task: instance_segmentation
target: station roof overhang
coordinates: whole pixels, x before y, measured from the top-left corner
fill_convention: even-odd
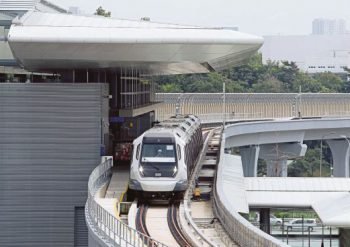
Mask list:
[[[8,38],[11,49],[15,58],[25,69],[33,71],[45,71],[54,72],[65,69],[136,68],[146,74],[166,74],[203,73],[220,70],[242,63],[259,49],[264,40],[260,37],[231,30],[216,28],[205,28],[199,27],[157,23],[146,21],[134,21],[92,16],[77,16],[65,14],[42,13],[30,11],[21,17],[14,20],[9,32]]]

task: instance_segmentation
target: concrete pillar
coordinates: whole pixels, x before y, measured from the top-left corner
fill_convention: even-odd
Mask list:
[[[340,228],[339,229],[339,247],[349,247],[350,245],[350,229]]]
[[[240,152],[242,163],[244,176],[247,177],[256,177],[257,175],[257,165],[259,154],[260,148],[261,147],[253,145],[255,146],[248,146],[240,147]]]
[[[259,158],[264,159],[267,164],[267,177],[287,177],[288,173],[288,160],[298,157],[304,156],[308,147],[304,144],[300,143],[279,143],[277,144],[268,144],[260,145],[260,149]]]
[[[333,176],[336,177],[350,177],[349,170],[349,160],[350,148],[349,143],[347,140],[343,139],[333,139],[331,140],[326,140],[331,150],[333,159]]]
[[[259,210],[260,217],[259,221],[260,225],[260,229],[268,234],[270,234],[270,209],[268,208],[263,208]]]
[[[266,160],[267,166],[267,177],[287,177],[288,175],[288,169],[287,162],[288,164],[288,159],[284,159],[280,160]]]

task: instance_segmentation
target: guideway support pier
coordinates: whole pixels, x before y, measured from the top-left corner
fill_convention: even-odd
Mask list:
[[[267,177],[287,177],[287,164],[288,160],[298,157],[304,156],[308,147],[304,144],[300,143],[280,143],[278,144],[270,144],[256,145],[240,147],[240,151],[242,162],[244,174],[245,177],[257,177],[257,168],[258,158],[264,159],[267,164]]]
[[[350,143],[348,139],[347,138],[345,139],[330,139],[326,140],[331,150],[333,159],[333,174],[331,174],[335,177],[350,177],[349,157],[350,149]]]
[[[260,225],[260,229],[268,234],[270,234],[270,208],[261,208],[259,213],[260,215],[259,221]]]

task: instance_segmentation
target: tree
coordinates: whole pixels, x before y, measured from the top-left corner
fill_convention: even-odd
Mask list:
[[[292,83],[292,92],[297,92],[299,91],[299,87],[301,87],[303,93],[316,93],[321,92],[322,86],[319,81],[318,81],[307,74],[305,73],[298,73],[296,76],[295,80]]]
[[[252,87],[252,91],[256,93],[281,93],[285,92],[283,85],[283,83],[276,78],[272,77],[268,79],[263,81],[263,82],[255,84]]]
[[[169,83],[167,84],[161,85],[161,88],[160,88],[162,92],[167,93],[179,93],[183,92],[179,84],[173,83]]]
[[[107,17],[111,17],[111,13],[109,10],[108,12],[101,7],[103,6],[101,6],[96,10],[97,11],[93,14],[96,15]]]
[[[320,73],[315,75],[314,78],[317,81],[321,84],[323,89],[321,92],[331,92],[336,93],[334,92],[339,92],[344,88],[345,82],[337,75],[330,72],[325,72],[327,73]]]

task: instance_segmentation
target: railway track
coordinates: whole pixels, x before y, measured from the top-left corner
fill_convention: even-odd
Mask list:
[[[179,205],[177,204],[171,204],[170,206],[169,204],[167,219],[168,217],[168,225],[171,232],[173,236],[181,247],[191,247],[190,241],[187,239],[182,230],[179,224],[178,216],[179,214]]]
[[[180,226],[178,216],[179,204],[170,203],[169,205],[163,206],[150,206],[146,204],[140,204],[136,216],[136,227],[139,232],[148,237],[148,238],[143,241],[146,246],[160,246],[160,244],[152,240],[152,237],[155,237],[159,241],[169,246],[173,246],[188,247],[193,246],[182,231],[182,229]]]

